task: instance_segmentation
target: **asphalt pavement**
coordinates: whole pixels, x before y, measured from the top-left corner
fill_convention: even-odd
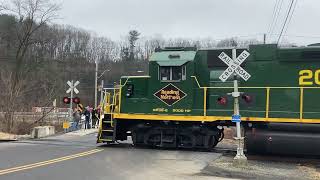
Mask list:
[[[202,170],[212,161],[221,157],[221,153],[205,152],[200,152],[177,150],[165,150],[141,148],[137,148],[125,142],[114,145],[96,145],[96,133],[86,133],[80,132],[72,133],[55,136],[38,140],[29,140],[10,142],[4,142],[0,143],[0,180],[56,180],[60,179],[75,180],[100,180],[104,179],[121,180],[126,179],[130,180],[143,179],[157,180],[168,179],[226,179],[207,175],[202,173]]]

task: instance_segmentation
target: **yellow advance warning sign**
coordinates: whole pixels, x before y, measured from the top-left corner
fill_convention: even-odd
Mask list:
[[[63,123],[63,129],[68,129],[70,127],[70,123],[66,121],[64,122]]]

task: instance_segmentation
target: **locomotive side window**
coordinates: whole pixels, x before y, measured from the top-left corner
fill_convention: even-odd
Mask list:
[[[166,81],[170,80],[170,68],[172,67],[160,67],[160,77],[161,81]]]
[[[182,80],[186,80],[186,66],[184,66],[186,65],[182,66]]]
[[[186,66],[160,66],[159,68],[159,72],[160,76],[159,76],[161,81],[177,81],[186,80]]]
[[[180,66],[181,67],[178,66],[174,66],[176,67],[171,67],[172,69],[172,79],[170,80],[179,81],[180,81],[182,77],[182,67]]]

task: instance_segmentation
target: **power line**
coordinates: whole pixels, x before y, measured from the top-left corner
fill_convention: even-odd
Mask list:
[[[273,33],[278,21],[281,10],[282,10],[283,0],[278,1],[280,2],[280,3],[276,12],[276,15],[275,20],[271,28],[270,34],[272,34]]]
[[[296,35],[290,34],[292,35],[284,35],[284,34],[281,36],[285,37],[283,36],[290,37],[302,38],[311,39],[319,39],[320,37],[320,36],[312,36],[300,35]],[[270,34],[270,36],[278,36],[281,34]]]
[[[275,4],[273,8],[272,18],[271,19],[268,29],[267,33],[269,34],[271,30],[272,25],[273,25],[276,13],[277,9],[278,9],[279,1],[277,0],[275,0]]]
[[[282,34],[287,23],[290,12],[291,12],[292,6],[294,2],[294,0],[291,0],[290,6],[288,11],[283,25],[279,36],[277,42],[278,45],[279,43],[279,42],[281,38]]]
[[[293,16],[293,14],[296,8],[298,0],[295,0],[294,5],[292,10],[292,14],[291,12],[288,22],[288,23],[283,34],[287,34],[286,33],[287,31],[290,23]],[[285,35],[281,35],[283,36]]]

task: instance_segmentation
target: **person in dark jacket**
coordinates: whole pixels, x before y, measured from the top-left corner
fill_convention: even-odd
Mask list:
[[[74,125],[73,126],[74,130],[77,130],[79,127],[79,123],[81,119],[80,111],[76,108],[74,110],[73,117]]]
[[[83,113],[85,117],[85,129],[90,129],[90,117],[91,113],[88,105],[85,109],[85,111]]]

